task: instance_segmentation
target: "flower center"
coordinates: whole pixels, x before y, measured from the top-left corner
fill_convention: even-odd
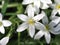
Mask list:
[[[57,7],[55,8],[60,9],[60,4],[55,6]]]
[[[2,26],[2,22],[0,22],[0,26]]]
[[[28,22],[29,24],[33,25],[35,21],[33,19],[29,19]]]
[[[47,31],[48,29],[49,31],[49,26],[47,25],[45,25]]]

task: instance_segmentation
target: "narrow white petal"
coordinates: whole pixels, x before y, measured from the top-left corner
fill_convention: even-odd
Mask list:
[[[27,12],[29,17],[33,17],[34,15],[34,8],[31,4],[27,6],[26,10]]]
[[[59,31],[60,29],[60,24],[58,24],[54,29],[55,31]]]
[[[23,21],[25,21],[29,18],[27,16],[23,14],[20,14],[16,16]]]
[[[47,43],[49,44],[51,39],[50,33],[49,32],[45,32],[45,38]]]
[[[44,32],[43,31],[39,31],[35,36],[34,39],[38,39],[42,37],[44,34]]]
[[[40,5],[40,0],[34,0],[34,6],[38,7],[39,9]]]
[[[58,10],[54,9],[51,14],[50,19],[54,19],[57,18],[56,13],[57,15],[57,11]]]
[[[3,20],[2,22],[4,27],[5,26],[6,27],[11,26],[12,23],[8,20]]]
[[[3,26],[0,26],[0,31],[3,35],[5,32],[5,30]]]
[[[35,25],[36,29],[41,30],[45,30],[45,26],[41,23],[40,22],[36,22]]]
[[[24,5],[29,4],[33,2],[33,0],[23,0],[22,4]]]
[[[37,15],[34,17],[32,18],[36,21],[38,21],[42,19],[45,15],[43,14],[43,10],[42,13]]]
[[[41,9],[46,9],[50,7],[46,4],[44,3],[43,3]]]
[[[3,18],[1,12],[0,14],[0,22],[2,19]]]
[[[29,34],[31,37],[32,39],[35,33],[35,26],[33,25],[29,25]]]
[[[60,9],[58,10],[57,10],[60,15]]]
[[[52,1],[50,0],[39,0],[43,3],[50,4],[52,4]]]
[[[9,39],[9,37],[5,37],[1,39],[0,42],[1,45],[6,45],[8,43]]]
[[[52,20],[49,25],[52,26],[56,26],[60,21],[60,16],[59,18]]]
[[[17,32],[21,32],[28,28],[28,24],[26,22],[24,23],[19,26],[18,25]]]
[[[51,32],[51,33],[56,35],[59,34],[60,34],[60,30],[57,31],[54,29],[49,31]]]
[[[42,21],[44,25],[48,24],[49,20],[48,22],[48,18],[44,12],[43,12],[45,16],[44,17],[42,20]]]
[[[60,4],[60,0],[54,0],[55,3]]]

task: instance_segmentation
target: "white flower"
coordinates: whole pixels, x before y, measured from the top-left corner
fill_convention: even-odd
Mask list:
[[[58,12],[60,16],[60,0],[54,0],[55,3],[51,4],[51,8],[53,9],[52,14],[55,15],[56,15]]]
[[[43,9],[47,9],[49,6],[47,5],[52,3],[51,0],[23,0],[22,4],[25,5],[29,4],[26,9],[28,8],[31,9],[29,7],[33,8],[34,12],[38,14],[39,12],[39,8]]]
[[[0,12],[0,31],[3,35],[5,32],[4,26],[5,27],[7,27],[11,25],[12,23],[10,21],[6,20],[2,20],[2,14]]]
[[[44,17],[43,12],[42,13],[35,16],[34,17],[34,12],[32,11],[28,11],[28,16],[27,16],[23,14],[21,14],[17,15],[19,19],[20,19],[25,22],[19,26],[18,25],[17,32],[21,32],[25,30],[26,29],[28,29],[29,34],[32,38],[34,36],[35,32],[35,26],[38,26],[36,25],[35,24]]]
[[[9,41],[9,37],[5,37],[0,40],[0,45],[7,45],[8,41]]]
[[[46,41],[49,44],[51,39],[51,35],[50,35],[51,32],[52,34],[60,34],[60,24],[58,26],[55,25],[57,24],[57,20],[53,20],[49,23],[47,16],[46,16],[42,19],[42,22],[43,24],[40,23],[37,23],[37,29],[40,29],[40,31],[35,35],[34,39],[38,39],[41,38],[44,34]],[[44,15],[47,15],[44,13]],[[56,27],[55,26],[56,26]]]

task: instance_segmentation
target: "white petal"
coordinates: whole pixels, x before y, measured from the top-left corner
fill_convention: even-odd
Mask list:
[[[60,16],[60,9],[58,10],[57,10]]]
[[[59,34],[60,34],[60,30],[57,31],[54,29],[49,31],[51,32],[51,33],[56,35]]]
[[[60,0],[54,0],[55,3],[60,4]]]
[[[59,18],[52,20],[49,25],[52,26],[56,26],[60,21],[60,16]]]
[[[43,3],[50,4],[52,4],[52,1],[50,0],[39,0]]]
[[[60,30],[60,24],[58,24],[55,28],[55,29],[53,30],[58,31]]]
[[[50,19],[54,19],[58,17],[54,15],[58,14],[57,13],[57,11],[58,10],[54,9],[51,14]]]
[[[9,39],[9,37],[5,37],[1,39],[0,42],[1,45],[6,45],[8,43]]]
[[[0,12],[0,21],[2,21],[2,14]]]
[[[11,26],[12,23],[8,20],[3,20],[2,22],[4,27],[5,26],[6,27]]]
[[[5,30],[3,26],[0,26],[0,31],[3,35],[5,32]]]
[[[45,12],[42,13],[45,15],[43,19],[42,20],[42,21],[44,25],[48,24],[48,18],[45,13]]]
[[[33,2],[33,0],[23,0],[22,4],[24,5],[29,4]]]
[[[18,25],[17,32],[21,32],[28,28],[28,24],[26,22],[24,23],[19,26]]]
[[[52,9],[56,9],[56,4],[54,3],[49,5]]]
[[[41,7],[41,9],[46,9],[50,7],[48,5],[43,3]]]
[[[29,34],[31,37],[32,39],[35,33],[35,26],[33,25],[29,25]]]
[[[34,0],[34,6],[38,7],[39,9],[40,5],[40,0]]]
[[[45,38],[47,43],[49,44],[51,39],[50,33],[49,32],[45,32]]]
[[[25,21],[29,18],[27,16],[23,14],[20,14],[16,16],[23,21]]]
[[[44,32],[43,31],[39,31],[35,36],[34,39],[38,39],[42,37],[44,34]]]
[[[34,15],[34,8],[31,4],[27,6],[26,10],[27,12],[29,17],[33,17]]]
[[[32,18],[36,21],[38,21],[42,19],[45,15],[43,14],[43,10],[42,13],[37,15],[34,17]]]
[[[41,23],[40,22],[36,22],[35,25],[36,29],[41,30],[45,30],[45,26]]]

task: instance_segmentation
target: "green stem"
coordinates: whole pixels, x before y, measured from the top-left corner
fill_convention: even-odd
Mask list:
[[[13,4],[8,4],[7,7],[15,7],[19,5],[18,3],[11,3]],[[0,9],[1,8],[4,6],[0,5]]]
[[[18,45],[20,45],[20,32],[18,32]]]

